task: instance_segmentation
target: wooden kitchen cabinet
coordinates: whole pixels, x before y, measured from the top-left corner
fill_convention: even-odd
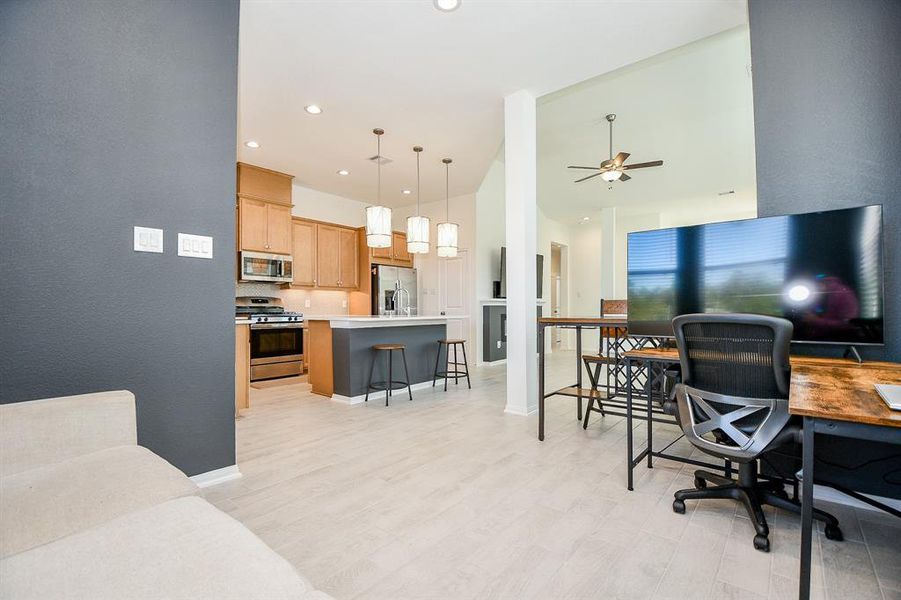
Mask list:
[[[243,163],[237,163],[238,215],[238,250],[245,250],[281,254],[291,254],[292,250],[292,191],[291,184],[294,176]]]
[[[294,218],[292,222],[292,243],[293,275],[294,279],[291,285],[295,287],[314,287],[316,283],[317,255],[317,244],[316,239],[317,223],[310,221]]]
[[[406,263],[412,266],[413,260],[413,256],[407,250],[407,239],[405,233],[397,232],[393,232],[392,237],[392,250],[395,261],[402,263]]]
[[[235,411],[236,415],[242,410],[250,407],[249,393],[250,371],[250,326],[247,324],[236,324],[235,363]]]
[[[340,259],[339,255],[340,243],[340,228],[337,226],[317,224],[317,257],[316,261],[317,267],[317,287],[339,287],[340,277]]]
[[[317,227],[316,236],[316,260],[317,268],[316,287],[351,289],[358,289],[358,235],[355,229],[334,225],[319,223]]]
[[[340,228],[339,233],[339,286],[343,288],[356,289],[359,287],[358,250],[358,233],[356,230],[347,228]]]
[[[402,266],[413,267],[413,256],[407,250],[406,243],[407,241],[405,233],[396,231],[392,233],[392,246],[388,248],[374,248],[370,249],[370,255],[372,263],[396,266]]]
[[[238,218],[239,222],[239,244],[241,250],[265,252],[279,254],[290,254],[292,250],[291,207],[250,198],[240,198]]]

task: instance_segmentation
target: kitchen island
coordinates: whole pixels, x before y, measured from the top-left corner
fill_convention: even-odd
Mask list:
[[[439,347],[438,340],[446,339],[448,316],[343,316],[308,316],[306,320],[309,330],[309,341],[305,353],[309,371],[309,379],[314,393],[330,397],[335,400],[352,404],[363,402],[376,353],[371,347],[376,344],[398,343],[406,345],[406,356],[412,389],[429,384],[432,380]],[[388,378],[384,352],[379,354],[374,366],[373,381],[383,381]],[[395,351],[393,373],[395,381],[404,379],[403,361]]]

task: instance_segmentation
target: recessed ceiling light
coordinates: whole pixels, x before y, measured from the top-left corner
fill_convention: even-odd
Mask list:
[[[317,115],[321,113],[323,111],[322,110],[318,105],[312,104],[304,107],[304,110],[308,113],[313,115]]]
[[[346,176],[349,175],[349,171],[348,171],[344,169],[337,171],[337,175],[338,174],[342,176]]]
[[[249,148],[254,149],[258,149],[260,146],[258,142],[251,140],[247,140],[244,145]]]
[[[456,10],[461,5],[461,0],[433,0],[434,6],[439,10],[445,12],[450,12]]]
[[[583,216],[585,217],[582,217],[582,221],[589,221],[590,219],[591,218],[587,216]]]
[[[402,194],[407,195],[411,194],[411,190],[407,189],[403,189],[405,190],[402,190]]]

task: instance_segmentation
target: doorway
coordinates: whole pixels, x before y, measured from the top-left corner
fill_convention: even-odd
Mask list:
[[[551,242],[550,281],[551,292],[550,307],[551,316],[556,317],[568,316],[568,289],[566,273],[566,267],[568,248],[562,244]],[[567,348],[567,341],[564,337],[564,328],[553,328],[553,334],[551,340],[551,351]]]

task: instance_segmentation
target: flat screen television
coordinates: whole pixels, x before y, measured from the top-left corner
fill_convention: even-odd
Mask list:
[[[500,298],[506,298],[506,247],[501,247],[500,268]],[[541,298],[543,291],[543,255],[536,255],[537,298]]]
[[[855,208],[630,233],[627,238],[628,302],[628,328],[630,335],[673,337],[671,319],[683,313],[753,313],[784,317],[794,324],[793,341],[858,345],[884,343],[883,261],[882,206],[874,205]]]

